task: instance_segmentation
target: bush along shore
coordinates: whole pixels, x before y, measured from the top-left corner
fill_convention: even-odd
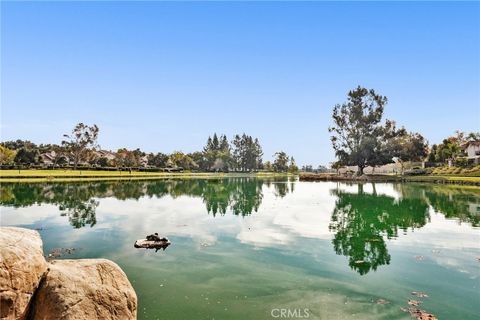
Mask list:
[[[424,182],[444,184],[454,184],[467,185],[480,186],[480,177],[447,176],[433,175],[406,176],[384,175],[363,175],[359,176],[351,175],[341,175],[325,173],[300,173],[299,176],[300,181],[333,181],[356,182]]]

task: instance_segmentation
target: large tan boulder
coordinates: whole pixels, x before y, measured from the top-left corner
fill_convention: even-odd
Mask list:
[[[32,309],[32,316],[37,320],[48,319],[136,319],[137,309],[137,299],[136,294],[125,274],[118,265],[109,260],[103,259],[82,259],[80,260],[53,260],[49,266],[49,270],[37,291]]]
[[[26,315],[30,299],[38,286],[42,276],[47,268],[47,263],[43,255],[42,241],[38,232],[33,230],[11,227],[0,227],[0,319],[24,319]]]

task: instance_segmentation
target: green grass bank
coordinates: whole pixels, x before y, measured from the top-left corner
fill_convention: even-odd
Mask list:
[[[83,170],[48,170],[27,169],[23,170],[0,170],[0,182],[32,182],[55,181],[84,181],[107,180],[129,180],[173,178],[207,178],[248,177],[276,177],[295,176],[287,173],[265,172],[241,173],[225,173],[221,172],[217,173],[201,172],[144,172],[134,171],[130,172],[126,171],[105,171]]]
[[[359,177],[355,176],[348,176],[325,173],[300,173],[298,178],[302,181],[334,181],[357,182],[423,182],[445,184],[452,184],[467,185],[480,186],[480,177],[445,175],[429,175],[407,176],[385,175],[364,175]]]

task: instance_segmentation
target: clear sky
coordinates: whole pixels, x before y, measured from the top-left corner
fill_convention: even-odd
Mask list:
[[[1,1],[1,140],[28,139],[34,142],[57,143],[78,122],[100,125],[100,146],[114,150],[123,147],[166,152],[177,150],[188,152],[201,149],[210,133],[224,133],[231,137],[236,133],[245,132],[260,139],[267,160],[275,151],[283,150],[294,156],[299,164],[326,164],[334,159],[328,133],[333,105],[345,101],[348,90],[360,85],[373,88],[390,99],[384,115],[411,130],[420,132],[433,144],[459,129],[469,131],[480,130],[480,6],[478,2],[459,3],[407,2],[357,2],[291,3],[213,2],[205,3],[113,2],[51,3]]]

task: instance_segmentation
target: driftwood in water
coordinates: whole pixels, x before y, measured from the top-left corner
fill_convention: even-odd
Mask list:
[[[134,247],[136,248],[155,249],[157,250],[161,249],[165,250],[171,243],[168,239],[159,241],[153,241],[145,239],[140,239],[135,242]]]

